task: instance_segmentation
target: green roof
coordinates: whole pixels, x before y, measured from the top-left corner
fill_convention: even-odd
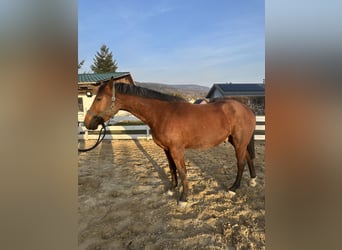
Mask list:
[[[78,82],[85,82],[90,83],[88,82],[94,83],[98,82],[102,80],[102,81],[110,79],[111,77],[115,78],[119,78],[131,74],[128,72],[112,72],[110,73],[86,73],[78,74]]]

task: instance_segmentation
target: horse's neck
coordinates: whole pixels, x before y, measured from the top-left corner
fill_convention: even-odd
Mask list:
[[[167,105],[167,103],[165,102],[160,101],[152,99],[145,98],[133,96],[124,96],[122,99],[121,106],[122,104],[122,109],[127,111],[131,113],[142,121],[147,124],[152,128],[154,124],[156,119],[155,118],[157,114],[163,110],[163,105]]]

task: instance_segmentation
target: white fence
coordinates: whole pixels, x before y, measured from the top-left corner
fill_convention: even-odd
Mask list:
[[[140,120],[133,116],[116,116],[107,123],[106,132],[104,139],[146,139],[148,140],[152,138],[149,126],[144,124],[134,125],[124,125],[126,126],[118,125],[114,125],[120,122],[142,123]],[[97,130],[88,130],[83,126],[83,122],[79,121],[78,134],[78,139],[82,139],[86,140],[91,139],[97,139],[101,126],[99,126]],[[256,116],[257,123],[254,136],[255,140],[265,140],[265,116]]]
[[[254,138],[256,140],[265,140],[265,116],[256,116],[256,122],[257,124],[255,129]]]

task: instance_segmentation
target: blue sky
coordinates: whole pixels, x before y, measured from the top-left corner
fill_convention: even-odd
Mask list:
[[[84,0],[78,2],[78,61],[85,60],[85,63],[79,72],[91,72],[90,66],[97,51],[99,51],[102,44],[106,44],[117,61],[119,71],[130,71],[135,81],[167,83],[211,85],[217,82],[261,82],[265,77],[265,14],[264,0],[158,0],[134,0],[116,1],[104,0],[96,1]]]

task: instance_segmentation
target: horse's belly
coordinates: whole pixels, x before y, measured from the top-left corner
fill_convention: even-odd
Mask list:
[[[227,131],[218,131],[214,132],[202,131],[202,133],[200,134],[193,135],[193,139],[189,140],[187,146],[186,144],[186,148],[190,148],[197,149],[204,148],[202,149],[213,147],[218,145],[227,139],[229,135]]]
[[[221,143],[226,140],[229,134],[229,128],[225,127],[220,127],[215,124],[195,123],[197,124],[188,124],[188,126],[168,126],[165,128],[160,127],[156,129],[152,129],[152,135],[154,142],[162,148],[167,149],[173,146],[177,145],[186,148],[200,149],[201,148],[208,148],[219,145]]]

